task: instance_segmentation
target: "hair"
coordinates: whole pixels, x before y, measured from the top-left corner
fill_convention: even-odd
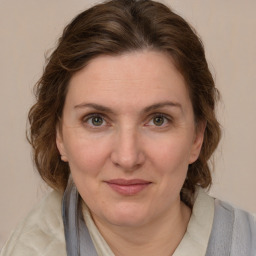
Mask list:
[[[73,74],[85,67],[89,61],[101,55],[109,55],[114,56],[130,52],[145,50],[160,51],[170,56],[179,72],[183,75],[190,95],[196,122],[202,121],[206,123],[203,145],[198,159],[188,167],[187,177],[180,193],[182,201],[191,207],[197,185],[206,188],[212,184],[212,180],[208,161],[218,145],[221,135],[220,126],[215,115],[215,106],[218,99],[218,93],[207,63],[202,42],[194,30],[186,21],[163,4],[149,0],[111,0],[97,5],[81,13],[66,26],[58,42],[57,46],[48,59],[42,76],[35,86],[36,103],[31,108],[28,115],[30,127],[27,137],[33,148],[33,156],[38,171],[42,178],[48,185],[57,190],[63,191],[66,187],[70,171],[68,163],[62,162],[56,145],[56,129],[61,119],[69,82]]]

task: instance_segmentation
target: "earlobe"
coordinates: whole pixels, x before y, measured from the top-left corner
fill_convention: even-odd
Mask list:
[[[199,157],[202,146],[204,139],[204,134],[206,126],[206,121],[201,121],[196,125],[196,129],[194,139],[190,156],[189,163],[190,164],[194,163],[198,158]]]
[[[59,125],[57,125],[56,130],[56,145],[60,154],[61,158],[62,161],[67,162],[68,162],[68,158],[67,158],[65,149],[63,141],[63,137],[59,127]]]
[[[61,160],[64,162],[68,162],[68,160],[66,156],[67,155],[61,155]]]

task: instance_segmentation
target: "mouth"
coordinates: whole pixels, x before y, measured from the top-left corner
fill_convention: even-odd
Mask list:
[[[106,182],[107,185],[116,192],[122,195],[125,195],[130,196],[135,195],[139,193],[145,189],[153,183],[151,182],[140,179],[133,179],[129,180],[123,179],[113,179],[111,180],[106,181]]]

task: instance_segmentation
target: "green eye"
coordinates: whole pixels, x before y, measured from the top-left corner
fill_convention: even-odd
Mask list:
[[[91,118],[91,122],[93,126],[101,126],[102,125],[104,121],[102,117],[98,116],[93,117]]]
[[[95,113],[91,113],[93,114],[88,114],[88,115],[82,118],[82,123],[87,127],[93,129],[99,129],[106,128],[108,125],[108,123],[103,115]]]
[[[160,114],[156,114],[152,116],[152,117],[147,124],[148,126],[157,127],[166,127],[170,122],[170,118],[168,117],[164,114],[158,113]]]
[[[161,116],[157,116],[153,118],[153,121],[154,125],[158,126],[162,126],[163,125],[165,121],[165,117]]]

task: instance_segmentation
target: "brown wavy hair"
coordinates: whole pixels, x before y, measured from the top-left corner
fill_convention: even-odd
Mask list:
[[[33,148],[34,160],[38,171],[44,181],[54,189],[63,191],[66,186],[70,171],[67,163],[61,161],[56,144],[56,128],[61,118],[68,86],[72,75],[86,66],[89,61],[100,55],[119,55],[124,53],[149,49],[160,51],[170,56],[185,79],[192,103],[196,121],[204,121],[206,125],[204,140],[198,160],[189,166],[186,180],[181,191],[181,199],[191,207],[197,184],[204,188],[211,186],[212,180],[208,161],[218,145],[221,133],[219,124],[215,115],[215,105],[218,98],[218,93],[212,76],[209,70],[204,51],[203,44],[193,28],[181,17],[164,5],[160,3],[148,0],[112,0],[95,6],[81,13],[66,26],[56,48],[48,59],[42,76],[35,86],[36,103],[31,108],[28,115],[30,127],[28,134],[28,139]]]

